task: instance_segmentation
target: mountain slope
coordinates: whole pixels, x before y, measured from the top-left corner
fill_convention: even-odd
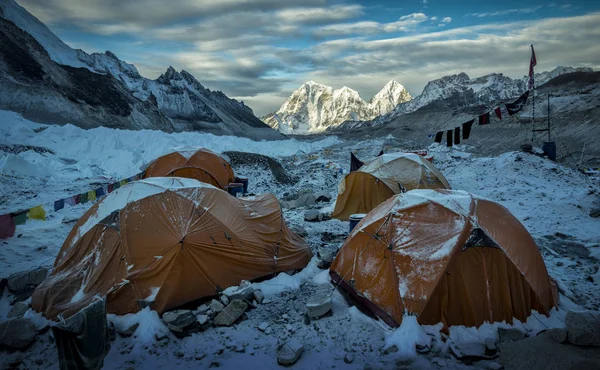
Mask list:
[[[150,80],[140,75],[135,66],[120,60],[112,52],[87,54],[81,50],[74,50],[59,39],[41,22],[12,0],[0,0],[0,20],[2,27],[0,36],[0,90],[0,108],[16,111],[33,120],[63,124],[71,123],[84,128],[104,126],[132,129],[158,129],[168,131],[198,131],[262,138],[275,138],[281,136],[253,115],[252,110],[241,102],[227,97],[222,92],[209,90],[186,71],[177,72],[171,67],[156,80]],[[22,74],[18,67],[21,59],[27,59],[34,75]],[[119,101],[121,107],[118,113],[113,109],[114,101]],[[107,93],[99,93],[96,100],[92,99],[96,88]],[[83,92],[84,98],[79,99],[77,95],[67,91]],[[18,56],[12,51],[18,49]]]
[[[361,120],[370,119],[388,112],[400,103],[408,101],[412,98],[402,85],[393,80],[385,85],[383,89],[372,98],[370,102],[364,101],[356,91],[345,86],[335,91],[332,87],[310,81],[304,84],[287,99],[277,112],[263,117],[264,122],[283,133],[302,134],[309,134],[322,132],[330,127],[334,127],[347,120]]]

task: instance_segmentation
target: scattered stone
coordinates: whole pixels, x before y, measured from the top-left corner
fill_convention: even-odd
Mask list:
[[[221,303],[225,306],[227,306],[228,305],[230,301],[228,297],[224,295],[223,294],[220,298]]]
[[[310,209],[304,213],[304,220],[308,222],[318,222],[323,220],[323,216],[319,211]]]
[[[487,368],[491,370],[499,370],[503,368],[504,367],[500,364],[496,362],[491,362],[487,364]]]
[[[398,352],[399,349],[398,348],[396,344],[392,344],[394,345],[388,347],[384,349],[383,353],[385,354],[383,355],[389,355],[389,354]]]
[[[450,342],[449,346],[452,354],[458,359],[465,361],[469,361],[485,359],[492,359],[497,357],[498,353],[491,354],[487,354],[486,345],[480,342],[469,342],[457,344],[456,342]]]
[[[316,195],[315,193],[316,201],[317,202],[329,202],[331,201],[331,197],[327,194],[321,193],[317,193]]]
[[[247,284],[244,284],[244,286],[240,285],[237,289],[234,287],[226,289],[222,294],[227,297],[227,303],[223,302],[226,306],[230,302],[236,299],[243,300],[251,301],[254,297],[254,290],[250,284],[250,283],[246,281]]]
[[[290,230],[296,234],[304,238],[308,236],[308,233],[304,227],[297,225],[295,225],[291,227]]]
[[[253,296],[254,299],[258,304],[262,304],[264,300],[264,295],[261,290],[257,289],[255,291],[254,289]]]
[[[525,337],[524,333],[517,329],[512,328],[506,329],[502,328],[498,328],[499,342],[501,343],[509,341],[513,341],[520,340],[524,339]]]
[[[354,358],[353,354],[351,353],[346,353],[345,357],[344,358],[344,362],[348,364],[351,364],[353,362]]]
[[[331,247],[326,246],[322,246],[318,248],[318,255],[319,259],[317,262],[317,266],[322,269],[326,269],[330,267],[334,259],[337,252],[337,250]]]
[[[182,358],[186,355],[181,351],[175,351],[174,354],[177,357]]]
[[[424,354],[428,353],[432,350],[431,349],[429,345],[417,344],[415,345],[417,353]]]
[[[292,339],[282,345],[278,352],[277,357],[278,364],[282,365],[287,366],[293,365],[300,357],[304,350],[304,346],[296,339]]]
[[[331,297],[327,292],[319,292],[308,299],[307,304],[306,302],[307,313],[310,318],[315,319],[320,317],[326,314],[331,310],[331,306],[332,302]]]
[[[568,341],[573,344],[584,346],[600,346],[600,313],[591,311],[569,311],[566,316],[565,321],[566,328],[568,335]]]
[[[590,211],[589,216],[593,218],[600,218],[600,208],[595,208]]]
[[[248,304],[241,300],[237,299],[234,300],[217,315],[213,320],[213,324],[217,326],[230,326],[236,322],[244,313],[248,307]]]
[[[283,314],[282,317],[282,319],[287,320],[289,319],[289,315],[287,314]]]
[[[12,349],[24,349],[32,343],[37,333],[36,326],[29,320],[22,318],[14,318],[0,324],[0,347],[5,346]]]
[[[210,307],[205,304],[202,304],[202,305],[198,307],[196,311],[199,313],[197,314],[205,314],[209,311]]]
[[[544,331],[538,334],[540,335],[548,337],[554,341],[561,344],[566,342],[567,340],[567,332],[565,329],[561,328],[553,328]]]
[[[564,265],[564,263],[560,261],[555,264],[557,265],[555,266],[560,267]]]
[[[274,330],[270,327],[269,327],[263,332],[267,335],[270,335],[273,331]]]
[[[164,313],[162,318],[165,323],[170,330],[179,338],[180,338],[199,332],[203,330],[202,325],[198,321],[196,317],[192,311],[188,310],[176,310]]]
[[[258,326],[258,330],[261,330],[259,331],[264,332],[269,328],[269,324],[267,322],[263,322]]]
[[[204,353],[199,353],[194,356],[194,359],[199,361],[205,358],[206,356],[206,354]]]
[[[115,328],[117,333],[121,336],[124,337],[130,337],[134,334],[136,330],[139,326],[139,323],[136,323],[123,330],[118,330],[120,329]]]
[[[209,305],[209,309],[214,313],[220,313],[225,307],[222,303],[214,299],[213,299]]]
[[[10,318],[21,317],[28,311],[30,307],[29,304],[28,304],[21,302],[17,302],[11,309],[7,314],[7,318]]]
[[[209,322],[209,316],[207,315],[197,315],[196,318],[199,323],[204,326],[206,324]]]
[[[46,277],[48,272],[47,268],[40,267],[36,269],[29,271],[18,273],[12,275],[7,278],[7,286],[10,292],[21,292],[30,288],[35,288],[44,281]]]
[[[486,348],[485,353],[488,355],[492,355],[496,353],[497,352],[497,348],[496,343],[494,338],[489,338],[489,337],[485,339],[485,344]]]
[[[212,361],[211,362],[209,368],[221,367],[220,366],[220,362],[215,360],[214,360]]]

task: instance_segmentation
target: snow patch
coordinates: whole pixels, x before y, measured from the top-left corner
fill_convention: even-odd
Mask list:
[[[152,311],[148,306],[134,314],[129,314],[121,316],[111,314],[107,315],[108,320],[113,323],[118,330],[125,330],[138,323],[139,325],[134,334],[134,336],[137,342],[148,344],[155,342],[157,337],[169,336],[170,331],[161,319],[156,311]]]
[[[398,349],[397,355],[402,358],[413,358],[417,356],[416,347],[417,345],[426,346],[431,346],[431,337],[427,335],[424,329],[418,324],[416,316],[407,316],[405,315],[399,328],[386,335],[384,349],[391,348],[394,344]]]
[[[317,258],[313,257],[306,267],[295,275],[289,275],[285,273],[281,273],[272,279],[257,283],[253,283],[252,285],[254,289],[260,289],[266,298],[273,297],[284,291],[291,290],[297,290],[303,282],[314,276],[314,275],[321,270],[317,267]]]

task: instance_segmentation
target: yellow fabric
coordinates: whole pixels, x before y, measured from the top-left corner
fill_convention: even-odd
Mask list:
[[[27,214],[28,219],[46,220],[46,213],[42,205],[40,205],[30,209]]]
[[[125,186],[123,185],[127,184],[127,179],[124,179],[120,181],[120,186]]]
[[[91,190],[89,191],[88,192],[88,201],[92,201],[96,200],[96,194],[95,190]]]

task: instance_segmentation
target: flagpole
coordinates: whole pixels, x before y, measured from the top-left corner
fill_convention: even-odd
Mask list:
[[[532,91],[532,138],[531,140],[533,145],[535,133],[535,123],[534,125],[535,118],[535,93],[534,70],[534,66],[537,64],[534,52],[533,45],[531,45],[531,49],[530,70],[530,87]]]

